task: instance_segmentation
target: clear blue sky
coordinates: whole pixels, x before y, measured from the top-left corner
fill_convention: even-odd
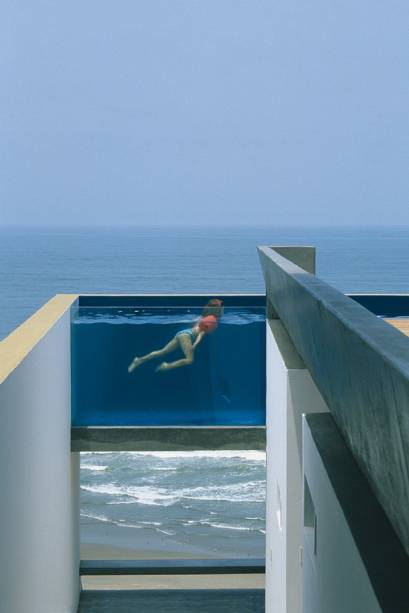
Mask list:
[[[0,14],[0,224],[264,224],[409,224],[409,0],[134,0],[2,0]]]

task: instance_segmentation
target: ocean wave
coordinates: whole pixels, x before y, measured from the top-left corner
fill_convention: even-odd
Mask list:
[[[152,486],[134,486],[118,485],[113,483],[89,485],[82,484],[81,489],[91,493],[130,498],[141,504],[159,506],[169,506],[177,503],[184,499],[208,501],[245,502],[264,502],[265,498],[265,481],[251,481],[242,483],[216,486],[201,486],[194,488],[182,488],[178,490],[172,490],[165,488],[156,488]]]
[[[95,513],[89,513],[81,512],[80,515],[87,518],[92,519],[106,523],[110,523],[119,527],[124,527],[138,529],[148,528],[152,528],[157,531],[164,532],[164,530],[159,528],[159,526],[162,526],[162,522],[148,521],[139,521],[136,523],[130,523],[125,520],[121,519],[116,520],[112,518],[108,518],[107,516]]]
[[[204,500],[236,502],[265,502],[265,481],[250,481],[236,484],[230,484],[218,486],[203,486],[182,490],[184,498],[196,500]]]
[[[156,488],[149,486],[128,486],[124,485],[120,486],[110,483],[112,484],[81,485],[81,489],[92,493],[109,495],[112,496],[125,496],[133,499],[137,502],[141,504],[160,506],[167,506],[173,504],[178,501],[178,496],[174,494],[169,494],[167,490],[163,488]]]
[[[246,450],[197,450],[195,451],[146,451],[126,452],[130,457],[149,456],[154,458],[175,460],[182,459],[202,459],[206,458],[215,459],[232,459],[239,458],[246,461],[257,462],[266,462],[266,454],[264,451]]]
[[[258,543],[264,533],[265,473],[265,452],[248,450],[201,450],[197,451],[178,451],[86,452],[81,455],[81,466],[86,469],[81,472],[81,505],[84,512],[82,519],[85,531],[87,524],[99,525],[101,530],[110,525],[114,528],[135,529],[135,538],[155,538],[183,540],[188,537],[193,544],[198,533],[200,540],[206,533],[217,539],[237,538],[240,542]]]

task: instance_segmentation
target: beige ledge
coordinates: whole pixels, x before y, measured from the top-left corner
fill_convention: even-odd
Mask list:
[[[401,332],[407,336],[409,336],[409,319],[400,319],[394,318],[392,319],[386,318],[385,321],[390,324]]]
[[[75,294],[57,294],[5,338],[0,344],[0,385],[7,378],[51,328],[70,307],[79,296]]]

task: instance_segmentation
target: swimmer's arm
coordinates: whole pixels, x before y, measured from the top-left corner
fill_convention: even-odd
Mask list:
[[[199,333],[195,341],[192,346],[193,351],[201,341],[203,339],[204,333],[205,332],[199,332]]]

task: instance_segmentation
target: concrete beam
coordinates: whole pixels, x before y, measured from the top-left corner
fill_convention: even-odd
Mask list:
[[[100,426],[96,427],[75,427],[71,429],[71,451],[153,451],[176,450],[214,450],[218,449],[231,450],[239,449],[260,450],[265,450],[265,427],[111,427]]]
[[[267,295],[330,410],[348,445],[409,553],[409,422],[408,400],[409,396],[409,342],[408,338],[357,303],[280,255],[269,247],[259,247],[259,254],[267,290]]]

